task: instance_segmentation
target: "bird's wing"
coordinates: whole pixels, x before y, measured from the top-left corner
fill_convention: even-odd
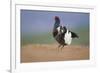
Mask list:
[[[57,39],[61,38],[61,34],[60,33],[56,35],[55,38]]]
[[[75,33],[71,31],[70,31],[72,35],[72,38],[79,38],[79,36]]]

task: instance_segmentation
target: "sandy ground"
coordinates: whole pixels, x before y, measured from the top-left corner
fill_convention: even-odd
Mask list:
[[[39,62],[54,61],[62,61],[77,60],[84,60],[89,59],[89,48],[85,46],[81,46],[75,45],[65,46],[62,50],[57,47],[59,45],[55,44],[48,44],[50,45],[45,44],[39,45],[41,44],[32,44],[24,46],[21,48],[21,63],[26,63],[35,62]]]

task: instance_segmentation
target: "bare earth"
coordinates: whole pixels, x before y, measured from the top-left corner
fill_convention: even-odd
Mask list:
[[[32,45],[23,46],[21,49],[21,62],[24,63],[36,62],[40,62],[55,61],[61,61],[76,60],[85,60],[89,59],[89,47],[83,46],[74,45],[66,46],[61,50],[62,49],[58,49],[57,44],[30,44]]]

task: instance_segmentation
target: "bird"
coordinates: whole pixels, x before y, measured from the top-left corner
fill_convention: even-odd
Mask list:
[[[59,48],[61,48],[61,50],[64,46],[72,44],[71,43],[73,38],[79,38],[79,36],[75,33],[71,31],[67,28],[66,27],[66,26],[61,25],[60,22],[60,18],[57,16],[54,17],[55,22],[53,28],[53,33],[52,31],[54,39],[59,43],[58,49]]]

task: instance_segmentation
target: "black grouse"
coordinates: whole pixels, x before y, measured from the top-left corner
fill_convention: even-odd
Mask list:
[[[67,29],[65,26],[62,26],[60,25],[60,20],[58,16],[55,16],[55,23],[54,23],[54,27],[53,27],[53,36],[57,42],[59,43],[59,45],[58,48],[60,48],[61,47],[61,50],[65,45],[70,45],[73,38],[79,38],[77,34]],[[62,46],[62,47],[61,46]]]

